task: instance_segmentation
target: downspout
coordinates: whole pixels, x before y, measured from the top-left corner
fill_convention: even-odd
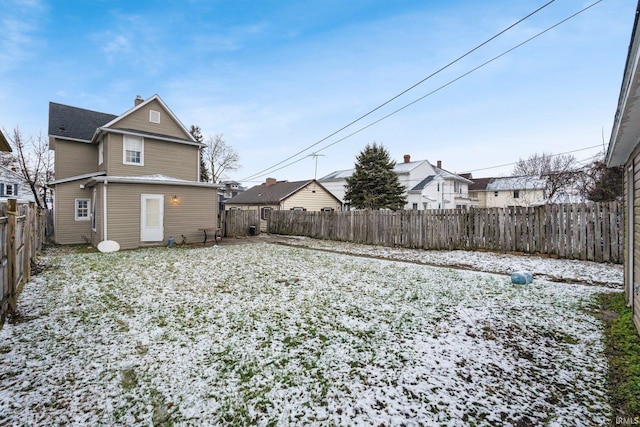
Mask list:
[[[107,237],[108,237],[107,230],[107,190],[108,182],[105,178],[105,180],[103,184],[103,240],[108,240]]]

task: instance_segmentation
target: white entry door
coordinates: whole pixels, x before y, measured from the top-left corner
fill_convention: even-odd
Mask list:
[[[141,241],[146,242],[154,242],[163,241],[164,237],[163,221],[164,207],[164,195],[142,194],[141,197]]]

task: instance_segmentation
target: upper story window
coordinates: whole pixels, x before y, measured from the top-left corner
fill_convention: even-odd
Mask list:
[[[133,165],[144,165],[144,141],[142,137],[132,136],[128,135],[124,135],[123,150],[123,163]]]
[[[101,140],[98,144],[98,165],[100,165],[103,163],[104,159],[104,142]]]
[[[455,181],[454,184],[454,193],[461,193],[461,186],[459,182]]]
[[[513,197],[517,199],[518,197],[519,199],[519,190],[514,190],[513,195]]]
[[[18,194],[18,184],[4,183],[0,183],[0,196],[17,196]]]

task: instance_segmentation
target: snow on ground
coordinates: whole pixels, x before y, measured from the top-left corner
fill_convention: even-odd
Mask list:
[[[265,243],[201,248],[154,248],[105,254],[81,254],[51,250],[42,260],[52,266],[27,284],[19,300],[20,318],[0,331],[0,425],[269,425],[491,425],[502,424],[572,426],[604,425],[611,415],[606,392],[607,361],[603,353],[601,323],[590,314],[596,293],[613,291],[603,286],[554,283],[536,278],[532,285],[512,285],[508,276],[345,255]]]
[[[265,240],[276,240],[281,243],[291,245],[358,255],[420,263],[430,265],[450,266],[480,271],[507,274],[517,271],[529,271],[536,277],[541,279],[569,283],[594,284],[612,287],[621,289],[623,284],[623,266],[621,265],[574,260],[556,259],[535,255],[521,255],[476,251],[428,251],[417,249],[391,248],[387,247],[321,240],[295,236],[279,236],[262,235]]]

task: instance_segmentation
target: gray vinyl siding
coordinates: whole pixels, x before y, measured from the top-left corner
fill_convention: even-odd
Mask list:
[[[140,109],[124,117],[110,126],[112,128],[129,129],[133,129],[171,136],[182,139],[189,138],[189,135],[185,133],[181,126],[173,120],[169,113],[164,109],[158,101],[154,100]],[[160,123],[152,123],[149,119],[151,110],[160,112]]]
[[[190,181],[198,181],[198,158],[199,148],[195,146],[173,142],[157,140],[146,137],[143,144],[144,155],[143,166],[123,164],[123,134],[109,134],[108,143],[105,147],[105,157],[108,157],[107,164],[107,174],[113,176],[141,176],[159,174]]]
[[[633,250],[633,270],[631,279],[632,283],[629,284],[629,262],[624,263],[624,269],[625,291],[627,292],[627,298],[631,297],[632,301],[633,320],[639,331],[640,329],[640,292],[637,291],[640,286],[640,146],[639,144],[627,163],[626,168],[633,167],[633,180],[634,184],[633,189],[633,214],[632,218],[627,218],[626,221],[633,221],[633,247],[629,246],[628,238],[625,239],[625,251]],[[625,173],[625,180],[629,176]],[[626,189],[625,185],[625,194],[627,194]]]
[[[55,144],[54,159],[55,163],[56,179],[61,179],[97,171],[98,153],[97,145],[86,143],[60,140],[56,140]]]
[[[210,188],[146,184],[142,185],[120,184],[110,183],[107,187],[107,200],[108,204],[107,219],[107,227],[108,239],[117,241],[122,249],[127,249],[150,245],[160,245],[165,244],[169,236],[173,236],[176,242],[181,243],[183,234],[188,243],[195,243],[202,242],[204,234],[197,228],[209,228],[216,227],[218,222],[218,213],[217,190]],[[164,195],[164,236],[163,241],[150,244],[140,242],[141,214],[141,194],[151,194]],[[173,204],[172,199],[174,195],[179,199]]]
[[[75,221],[75,198],[91,199],[92,189],[80,189],[78,181],[61,184],[57,184],[55,188],[54,226],[55,238],[56,244],[77,244],[92,240],[91,225],[91,221]]]

